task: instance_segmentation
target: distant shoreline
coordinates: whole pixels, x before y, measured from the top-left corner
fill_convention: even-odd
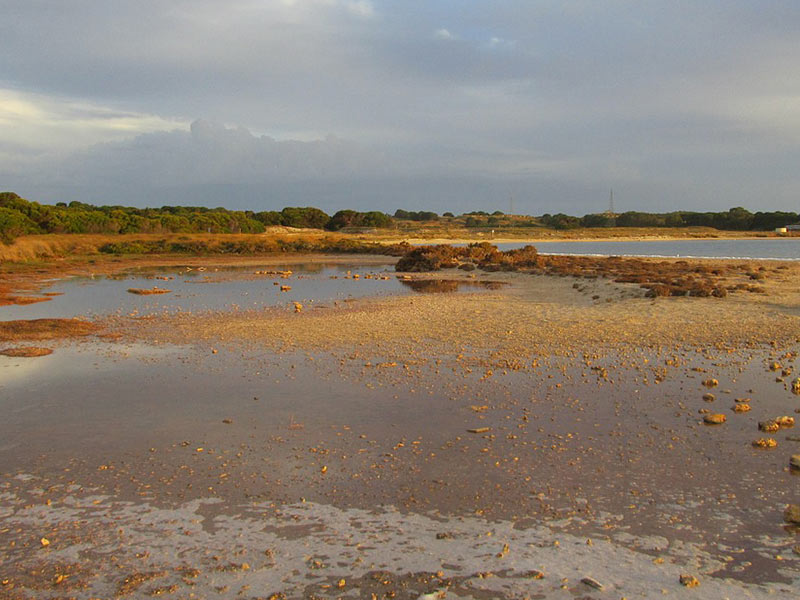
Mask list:
[[[452,238],[436,237],[432,238],[416,237],[403,237],[380,239],[380,243],[400,243],[405,242],[412,245],[439,244],[463,244],[487,242],[491,244],[522,243],[531,244],[573,242],[650,242],[695,241],[699,242],[717,240],[764,240],[793,239],[793,236],[765,235],[736,235],[732,232],[720,232],[720,235],[700,237],[694,235],[680,236],[676,235],[662,236],[651,236],[645,235],[610,237],[594,237],[590,236],[580,237],[533,237],[529,238],[501,237],[490,238],[484,237],[470,237]]]

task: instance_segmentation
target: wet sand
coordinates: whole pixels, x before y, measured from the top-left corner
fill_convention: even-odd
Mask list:
[[[362,298],[294,312],[290,307],[107,318],[100,327],[122,336],[116,343],[82,342],[37,359],[53,377],[41,376],[23,405],[12,404],[2,461],[2,561],[7,597],[189,597],[367,597],[408,597],[443,591],[446,597],[795,597],[800,574],[797,531],[783,522],[783,507],[798,502],[799,479],[788,470],[789,456],[800,451],[800,433],[791,428],[774,433],[775,449],[753,449],[760,420],[800,414],[791,383],[797,375],[799,272],[794,265],[764,282],[768,294],[733,294],[726,298],[644,298],[636,285],[509,273],[477,274],[475,279],[507,282],[502,288],[483,292]],[[703,411],[725,413],[724,425],[703,425]],[[699,588],[683,588],[678,577],[688,572],[700,580]],[[735,413],[736,398],[750,398],[751,412]],[[467,273],[414,276],[472,280]],[[4,394],[24,389],[21,381],[5,384]],[[602,591],[581,580],[587,576],[602,584]],[[58,397],[74,399],[66,408]]]

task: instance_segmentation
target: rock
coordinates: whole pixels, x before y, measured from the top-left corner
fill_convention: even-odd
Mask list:
[[[794,504],[790,504],[786,506],[784,513],[784,521],[788,523],[800,524],[800,505]]]
[[[738,403],[733,406],[733,411],[737,413],[741,413],[748,412],[752,409],[751,408],[749,404],[747,404]]]
[[[598,590],[603,590],[603,585],[599,582],[591,577],[588,576],[581,579],[581,583]]]
[[[541,571],[534,569],[520,574],[520,578],[537,579],[543,579],[545,574]]]
[[[707,393],[703,394],[702,399],[707,402],[713,402],[715,399],[715,395],[711,393]]]
[[[149,295],[164,294],[171,293],[171,290],[162,288],[157,288],[159,287],[155,286],[149,289],[134,288],[130,288],[126,291],[129,293],[139,295]]]
[[[763,432],[772,433],[776,432],[780,429],[780,425],[776,421],[772,420],[768,420],[766,421],[760,421],[758,424],[758,429]]]
[[[789,428],[793,427],[795,423],[795,419],[790,416],[778,416],[774,420],[780,428]]]
[[[713,378],[710,378],[703,381],[703,385],[710,388],[712,387],[716,387],[719,383],[717,379]]]
[[[467,429],[468,432],[473,433],[485,433],[491,430],[490,429],[489,427],[477,427],[479,428],[475,428]]]
[[[752,446],[759,448],[773,448],[777,446],[777,441],[772,438],[758,438],[752,442]]]
[[[704,423],[713,425],[717,424],[721,424],[726,421],[726,417],[724,414],[716,413],[712,413],[704,415],[703,419]]]
[[[795,454],[790,457],[790,467],[794,470],[800,470],[800,454]]]
[[[699,586],[700,582],[695,576],[687,574],[681,574],[679,578],[680,583],[684,586],[691,588]]]

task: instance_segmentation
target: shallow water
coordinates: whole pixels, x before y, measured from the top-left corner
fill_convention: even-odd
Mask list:
[[[513,527],[516,558],[498,563],[521,573],[532,548],[551,547],[553,539],[569,540],[572,548],[587,536],[611,545],[609,551],[574,554],[534,550],[534,557],[549,573],[559,572],[560,555],[574,561],[564,576],[591,575],[629,593],[643,588],[617,570],[616,555],[649,578],[653,556],[682,555],[658,577],[686,568],[715,577],[705,589],[743,590],[760,598],[766,581],[772,590],[791,589],[800,582],[800,562],[791,550],[795,535],[782,529],[782,506],[794,500],[798,479],[785,472],[786,453],[750,449],[757,420],[791,411],[797,401],[767,368],[770,351],[753,351],[723,365],[717,355],[689,352],[665,376],[662,357],[647,352],[594,359],[595,370],[566,358],[548,360],[534,368],[497,374],[487,381],[475,364],[465,372],[453,356],[411,368],[364,366],[380,357],[361,356],[344,364],[334,356],[293,353],[272,355],[235,347],[212,354],[185,347],[79,343],[38,359],[0,358],[0,407],[6,420],[0,462],[4,480],[34,475],[37,489],[57,489],[69,482],[110,497],[98,504],[107,510],[120,500],[153,518],[145,528],[137,527],[139,542],[154,554],[176,506],[189,529],[198,502],[214,501],[202,511],[214,523],[214,545],[231,548],[226,536],[252,527],[242,512],[255,510],[251,502],[271,502],[280,507],[304,498],[314,503],[299,521],[270,527],[294,529],[304,548],[320,547],[316,535],[335,536],[341,521],[364,520],[352,510],[387,511],[356,528],[360,540],[382,535],[383,528],[402,527],[411,548],[433,548],[427,558],[432,573],[453,561],[447,576],[476,570],[491,541],[481,541],[479,530]],[[421,568],[419,553],[404,554],[403,545],[384,547],[374,566],[400,575]],[[259,553],[262,543],[289,550],[271,536],[256,536],[251,540],[236,538],[246,557]],[[724,428],[702,426],[697,410],[707,406],[730,415]],[[720,381],[713,406],[702,401],[704,374],[693,368],[709,369]],[[32,486],[17,482],[15,495],[0,499],[0,511],[23,503]],[[188,545],[173,539],[191,565],[207,565],[193,539]],[[753,395],[753,414],[732,415],[734,397]],[[450,547],[441,553],[432,530],[456,533]],[[351,579],[365,572],[360,565],[343,566],[328,572]],[[513,598],[515,577],[496,581]],[[136,519],[122,511],[121,527],[132,527]],[[261,580],[250,574],[233,579],[243,585]],[[540,588],[547,598],[556,593],[550,581]],[[14,551],[3,561],[32,559]],[[26,513],[14,508],[10,525]],[[488,433],[470,434],[469,428],[488,427]],[[207,585],[228,579],[212,575]],[[69,517],[53,510],[54,521]],[[723,585],[723,577],[742,581]]]
[[[198,270],[176,269],[136,270],[109,277],[73,278],[57,281],[42,291],[62,294],[49,301],[25,306],[0,306],[0,320],[53,317],[92,316],[113,313],[126,314],[134,311],[143,314],[165,311],[228,310],[288,305],[295,301],[304,302],[330,302],[352,298],[390,293],[403,293],[404,288],[384,266],[344,266],[336,264],[294,264],[257,267]],[[169,294],[137,295],[126,292],[129,288],[148,289],[155,287],[171,290]],[[258,271],[292,271],[292,275],[286,279],[274,274],[254,274]],[[292,290],[280,292],[280,285],[288,285]],[[358,275],[359,279],[348,278],[348,271]],[[388,276],[387,281],[373,277]],[[154,279],[158,276],[168,280]]]
[[[305,502],[287,504],[249,503],[230,513],[219,513],[214,499],[194,500],[169,510],[144,502],[121,503],[108,496],[85,490],[44,507],[29,503],[34,498],[17,492],[11,484],[4,495],[18,509],[5,521],[10,525],[46,533],[54,539],[48,549],[48,562],[62,567],[41,569],[46,573],[70,573],[59,587],[80,597],[150,596],[177,593],[206,598],[267,597],[279,593],[292,598],[310,597],[471,598],[599,598],[604,597],[671,598],[675,597],[732,598],[793,598],[796,591],[791,585],[758,586],[725,579],[703,580],[701,597],[675,585],[683,571],[699,563],[722,566],[693,544],[671,544],[664,538],[650,538],[641,542],[665,560],[658,564],[645,554],[622,547],[610,540],[598,540],[589,545],[586,539],[535,525],[522,530],[509,521],[490,522],[470,517],[448,522],[434,516],[403,513],[389,507],[366,511]],[[92,548],[91,564],[59,537],[61,530],[78,521],[88,524],[70,538]]]
[[[786,238],[782,239],[746,239],[742,240],[730,239],[711,240],[707,239],[663,241],[630,241],[624,242],[602,241],[549,242],[537,242],[533,244],[542,254],[616,256],[639,256],[685,258],[761,259],[800,260],[800,238]],[[522,243],[496,244],[500,250],[520,248],[528,244]]]
[[[493,288],[489,283],[465,281],[442,283],[438,280],[422,281],[404,281],[397,278],[392,266],[366,266],[317,263],[285,265],[271,265],[267,267],[225,268],[202,270],[184,268],[135,270],[112,276],[76,277],[55,281],[41,291],[54,294],[48,301],[25,305],[0,306],[0,320],[26,319],[82,316],[88,318],[109,314],[129,314],[135,311],[140,316],[164,312],[254,309],[279,306],[292,307],[295,301],[309,307],[346,301],[367,296],[395,295],[416,292],[435,292],[476,291]],[[163,294],[141,295],[129,293],[127,289],[151,289],[155,287],[171,291]],[[291,271],[291,275],[284,279],[278,273]],[[289,290],[281,292],[281,286],[290,286]]]

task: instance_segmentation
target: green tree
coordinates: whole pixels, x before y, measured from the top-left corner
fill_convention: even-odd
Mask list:
[[[4,207],[0,207],[0,241],[7,244],[13,242],[16,237],[37,231],[36,225],[27,217],[18,211]]]

